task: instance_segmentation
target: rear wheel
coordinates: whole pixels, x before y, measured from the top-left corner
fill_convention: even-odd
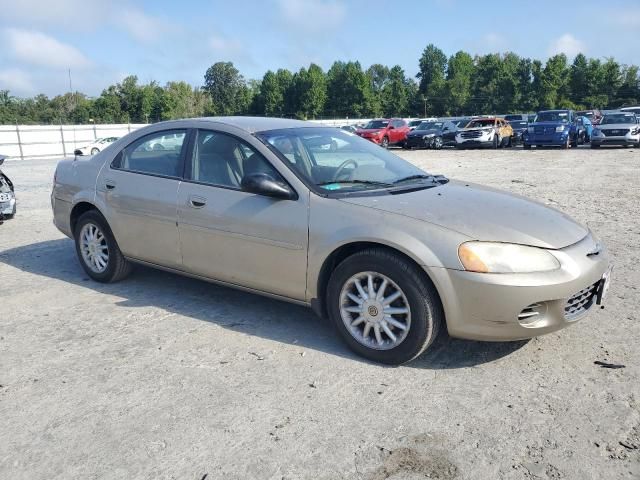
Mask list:
[[[91,155],[96,155],[100,151],[99,149],[94,147],[94,148],[91,149]]]
[[[494,137],[493,141],[492,146],[493,149],[497,149],[500,145],[501,144],[501,140],[499,139],[497,133]]]
[[[106,221],[102,215],[94,209],[81,215],[75,228],[75,234],[76,251],[81,264],[86,273],[94,280],[105,283],[116,282],[126,277],[131,272],[131,263],[124,258]]]
[[[347,258],[334,270],[329,281],[327,293],[327,309],[331,318],[342,337],[352,350],[369,359],[388,364],[401,364],[412,360],[428,348],[435,339],[444,320],[442,308],[437,292],[420,269],[400,256],[381,248],[370,248],[357,253]]]

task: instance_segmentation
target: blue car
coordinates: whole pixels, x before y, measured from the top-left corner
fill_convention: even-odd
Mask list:
[[[563,148],[577,147],[579,140],[579,130],[577,124],[577,117],[573,110],[547,110],[538,112],[533,123],[530,123],[522,138],[524,148],[529,149],[533,146],[559,146]]]

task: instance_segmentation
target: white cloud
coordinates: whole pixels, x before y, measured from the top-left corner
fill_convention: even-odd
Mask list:
[[[640,29],[640,9],[626,9],[624,13],[619,13],[615,14],[612,18],[614,24],[627,28],[634,29]]]
[[[4,29],[4,36],[7,42],[7,49],[12,56],[22,63],[26,63],[38,66],[57,68],[84,68],[89,66],[91,62],[77,49],[70,45],[63,43],[52,37],[43,33],[37,31],[12,28]]]
[[[24,95],[30,95],[34,94],[36,90],[30,75],[28,73],[16,68],[3,69],[0,69],[0,84],[2,89],[10,90],[11,94]]]
[[[566,54],[570,58],[575,57],[579,53],[585,53],[586,49],[586,45],[571,34],[567,33],[552,42],[548,50],[549,55],[551,56],[562,53]]]
[[[278,4],[281,17],[289,27],[298,30],[315,33],[337,28],[342,24],[346,17],[346,8],[344,4],[336,0],[278,0]]]
[[[168,32],[172,32],[174,28],[171,24],[161,19],[149,15],[140,10],[131,8],[122,11],[116,18],[116,25],[120,26],[126,30],[133,38],[145,43],[151,43],[165,36]]]
[[[29,25],[40,24],[47,26],[72,27],[76,29],[87,29],[98,24],[110,11],[109,3],[101,0],[18,0],[0,0],[0,8],[4,19],[14,20],[27,22]]]
[[[208,42],[211,49],[218,53],[227,53],[230,55],[235,55],[240,53],[244,53],[244,47],[239,40],[229,38],[221,36],[214,35],[210,37]]]

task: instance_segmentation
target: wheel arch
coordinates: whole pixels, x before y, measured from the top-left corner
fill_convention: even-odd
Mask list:
[[[71,233],[75,235],[75,230],[77,222],[81,215],[89,211],[94,210],[104,217],[103,213],[100,210],[96,205],[90,202],[86,201],[80,201],[74,205],[71,211],[70,216],[70,223]]]
[[[344,260],[355,253],[368,248],[378,248],[383,249],[402,258],[416,267],[426,281],[430,283],[435,289],[442,305],[442,299],[436,284],[424,267],[410,255],[398,248],[382,243],[374,241],[354,241],[339,246],[332,251],[326,258],[323,263],[318,274],[316,287],[317,297],[311,300],[311,306],[315,313],[323,318],[327,318],[326,299],[326,294],[329,280],[334,269]]]

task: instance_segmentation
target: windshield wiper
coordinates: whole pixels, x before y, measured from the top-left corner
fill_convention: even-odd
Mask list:
[[[329,181],[318,183],[317,186],[324,186],[334,184],[356,184],[373,185],[378,186],[389,187],[394,184],[384,182],[365,180],[361,180],[355,179],[353,180],[345,180]]]
[[[402,183],[406,181],[421,179],[429,179],[433,180],[435,177],[432,175],[416,174],[399,179],[393,182],[394,186],[396,184]]]

